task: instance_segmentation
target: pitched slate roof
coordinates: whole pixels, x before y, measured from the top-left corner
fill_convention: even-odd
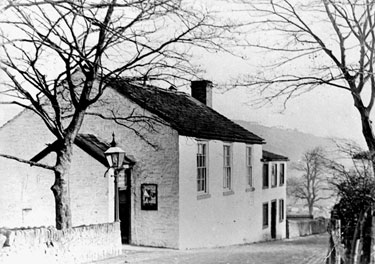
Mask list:
[[[265,144],[264,140],[260,137],[254,134],[220,114],[204,104],[184,93],[174,91],[170,91],[151,86],[147,86],[134,83],[121,79],[114,79],[109,81],[110,86],[122,95],[128,98],[170,124],[180,135],[205,139],[210,139],[234,142],[241,142],[253,144]]]
[[[110,146],[110,144],[98,138],[94,135],[90,134],[79,134],[76,138],[74,143],[83,150],[105,166],[109,166],[105,157],[104,153]],[[31,159],[31,161],[38,162],[50,153],[54,151],[58,144],[57,140],[51,144],[50,144],[44,149]],[[128,164],[132,165],[136,163],[131,157],[125,156],[124,160],[124,164]]]
[[[260,160],[264,162],[273,161],[289,161],[288,157],[287,157],[277,154],[267,151],[263,150],[262,155],[262,160]]]

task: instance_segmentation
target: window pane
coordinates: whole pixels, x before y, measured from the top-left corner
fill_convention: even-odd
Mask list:
[[[228,155],[225,159],[225,166],[229,167],[230,165],[230,158]]]
[[[264,203],[266,204],[263,204],[263,226],[266,226],[264,227],[268,226],[268,203]]]
[[[271,184],[273,187],[277,185],[277,164],[273,164],[272,167],[271,182]]]
[[[284,220],[285,213],[284,208],[284,201],[285,200],[281,199],[279,201],[279,220],[282,221]]]
[[[226,145],[224,145],[223,148],[223,188],[227,189],[231,189],[231,155],[230,146]]]
[[[252,162],[251,161],[251,147],[247,147],[247,157],[246,158],[247,162],[247,166],[250,166]]]
[[[251,151],[251,147],[246,147],[246,158],[247,174],[247,182],[248,186],[252,187],[253,183],[252,174],[252,168]]]
[[[281,164],[280,167],[280,185],[283,185],[285,180],[285,164]]]
[[[207,192],[207,187],[206,170],[207,172],[206,163],[206,143],[198,143],[197,146],[197,191],[200,192]]]
[[[263,187],[268,187],[269,185],[269,179],[268,168],[268,164],[264,164],[263,167]]]
[[[253,182],[252,175],[252,168],[250,165],[248,168],[248,173],[247,171],[248,177],[248,185],[251,186],[253,185],[252,180]]]

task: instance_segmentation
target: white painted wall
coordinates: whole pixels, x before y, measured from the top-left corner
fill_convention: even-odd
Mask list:
[[[131,244],[178,248],[178,157],[178,136],[176,131],[165,125],[156,126],[157,132],[152,132],[136,127],[142,134],[159,148],[154,149],[132,131],[111,121],[107,121],[98,117],[86,116],[80,133],[91,133],[109,142],[112,140],[112,132],[116,132],[116,142],[125,150],[127,155],[132,155],[136,162],[132,175],[132,211],[131,215],[132,229]],[[55,224],[54,198],[50,188],[53,184],[54,176],[53,172],[23,164],[15,161],[0,158],[0,227],[47,226]],[[70,177],[72,216],[72,225],[90,224],[114,221],[113,177],[103,177],[107,168],[79,148],[75,147],[71,166]],[[30,111],[26,111],[0,129],[0,152],[20,157],[25,159],[29,159],[45,148],[47,144],[52,143],[55,139],[47,130],[39,118]],[[120,95],[111,89],[107,89],[103,97],[94,108],[101,113],[111,115],[110,109],[125,117],[135,109],[135,114],[149,115],[151,114]],[[141,193],[140,188],[142,183],[153,183],[158,184],[158,211],[141,211]],[[48,164],[53,165],[55,161],[52,154],[41,161]]]
[[[196,182],[196,154],[197,148],[195,139],[178,135],[176,131],[165,125],[160,125],[157,133],[144,133],[148,138],[158,145],[159,149],[154,149],[130,130],[123,127],[96,117],[87,116],[80,133],[92,133],[110,142],[112,132],[116,132],[116,139],[120,146],[126,150],[127,155],[132,155],[136,162],[132,175],[132,244],[179,248],[209,247],[252,242],[268,239],[271,230],[262,229],[262,203],[274,199],[286,198],[285,186],[262,190],[262,145],[253,145],[253,165],[254,191],[247,191],[245,153],[246,143],[233,143],[233,194],[223,196],[223,142],[211,140],[208,147],[209,163],[209,198],[197,199]],[[55,178],[52,172],[22,164],[12,160],[0,159],[0,225],[9,227],[54,225],[54,200],[50,189]],[[105,167],[80,149],[75,146],[71,174],[71,186],[73,225],[87,224],[113,221],[113,178],[104,178]],[[26,111],[0,129],[0,152],[29,159],[54,140],[53,136],[45,129],[39,118],[29,111]],[[125,115],[136,109],[138,113],[150,115],[132,102],[121,97],[114,91],[107,89],[103,101],[98,105],[104,114],[112,106]],[[159,204],[158,211],[142,211],[140,207],[140,187],[142,183],[158,183]],[[278,238],[285,237],[285,221],[277,226]],[[53,165],[53,157],[51,155],[42,161]]]
[[[263,238],[262,227],[261,201],[262,187],[262,165],[260,161],[262,154],[262,145],[253,145],[253,174],[255,190],[250,192],[246,190],[246,144],[242,143],[233,143],[233,174],[232,184],[234,193],[227,196],[223,195],[223,142],[212,140],[208,141],[208,173],[209,191],[210,197],[203,199],[197,199],[196,174],[196,161],[197,143],[195,139],[187,137],[181,136],[179,138],[180,158],[179,162],[180,179],[179,183],[180,193],[180,211],[179,224],[180,228],[179,245],[180,248],[191,248],[219,246],[252,242],[258,241]]]
[[[142,139],[131,130],[123,126],[116,124],[110,120],[104,120],[98,117],[92,116],[86,116],[83,125],[81,129],[81,133],[92,133],[104,139],[109,143],[112,139],[112,131],[116,136],[116,141],[125,151],[127,155],[131,155],[134,159],[136,163],[131,174],[131,244],[174,248],[178,248],[178,218],[179,206],[178,199],[179,195],[178,174],[178,161],[179,157],[178,148],[178,135],[176,131],[168,126],[163,124],[159,124],[154,126],[155,131],[149,131],[144,128],[144,124],[133,124],[133,128],[137,129],[148,141],[156,146],[156,149]],[[96,110],[107,116],[112,116],[111,110],[115,112],[120,116],[125,117],[129,116],[132,112],[136,115],[152,116],[152,114],[140,107],[129,99],[125,98],[112,89],[107,89],[98,105]],[[141,210],[141,184],[146,183],[158,185],[158,211],[153,211]]]
[[[11,160],[0,158],[0,227],[21,227],[48,226],[55,225],[55,205],[53,193],[50,189],[54,182],[54,173],[50,170],[34,167]],[[71,166],[70,175],[72,222],[73,226],[102,223],[113,221],[113,215],[110,211],[113,206],[113,194],[110,198],[110,191],[113,186],[113,178],[104,178],[105,167],[75,145],[73,151],[74,156]],[[48,132],[38,117],[30,111],[25,111],[0,129],[0,153],[12,155],[25,159],[30,159],[56,139]],[[51,165],[55,164],[55,154],[52,153],[39,162]],[[112,205],[108,207],[109,199]]]
[[[262,228],[262,232],[263,236],[262,240],[267,240],[271,239],[271,202],[276,199],[276,239],[286,238],[286,191],[287,169],[287,162],[275,161],[273,162],[268,162],[269,166],[268,168],[269,170],[268,177],[269,175],[269,188],[261,188],[261,203],[268,203],[269,207],[268,214],[269,223],[267,228]],[[271,178],[272,164],[277,164],[277,183],[276,187],[271,187]],[[280,215],[279,206],[279,202],[280,198],[284,200],[284,221],[279,221],[279,213]],[[284,185],[280,185],[280,165],[281,163],[285,164]],[[262,211],[259,212],[262,214]]]

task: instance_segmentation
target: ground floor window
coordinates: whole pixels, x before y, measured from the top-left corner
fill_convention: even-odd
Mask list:
[[[284,205],[284,201],[283,199],[279,199],[279,221],[281,222],[283,221],[285,216]]]
[[[264,228],[268,227],[269,222],[268,215],[268,209],[269,211],[268,207],[269,207],[268,203],[263,203],[263,228]]]

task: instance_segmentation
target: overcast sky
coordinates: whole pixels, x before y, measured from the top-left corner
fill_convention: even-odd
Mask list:
[[[217,87],[217,91],[214,92],[214,108],[231,119],[244,120],[256,122],[268,126],[274,126],[295,129],[320,136],[348,138],[354,139],[363,145],[364,142],[361,135],[361,128],[359,116],[356,112],[349,94],[347,93],[335,90],[324,90],[324,88],[320,88],[314,91],[303,95],[289,102],[286,109],[281,113],[282,107],[281,102],[259,108],[250,107],[248,104],[252,99],[246,89],[237,89],[224,93]],[[239,73],[245,73],[248,71],[261,70],[254,68],[257,59],[261,61],[262,57],[250,50],[244,52],[250,60],[243,61],[228,55],[216,54],[206,54],[195,59],[207,73],[203,73],[203,77],[216,83],[228,81]],[[16,107],[7,105],[0,105],[0,125],[14,116],[20,109]]]

